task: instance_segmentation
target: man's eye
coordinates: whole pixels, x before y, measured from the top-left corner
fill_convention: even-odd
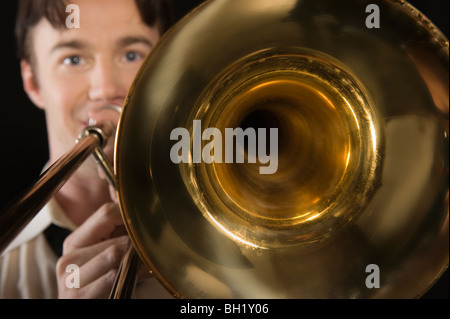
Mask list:
[[[72,56],[64,58],[63,63],[65,65],[80,65],[82,63],[82,59],[78,56]]]
[[[131,51],[126,53],[124,59],[129,62],[133,62],[138,60],[141,56],[140,54],[134,51]]]

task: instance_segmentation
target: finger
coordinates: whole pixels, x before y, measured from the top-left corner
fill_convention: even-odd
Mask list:
[[[67,288],[65,284],[59,282],[58,289],[58,297],[61,299],[104,299],[108,298],[112,289],[118,270],[116,269],[112,269],[107,272],[89,284],[75,289],[73,288]]]
[[[58,259],[57,264],[57,276],[64,276],[67,266],[73,264],[81,267],[100,254],[106,250],[109,246],[122,242],[125,246],[129,240],[128,236],[122,236],[117,238],[116,238],[105,241],[88,247],[85,247],[74,250],[68,254],[62,256]]]
[[[111,269],[100,277],[83,288],[83,292],[84,298],[89,299],[105,299],[109,297],[114,283],[117,275],[118,269]]]
[[[95,245],[90,247],[81,248],[66,256],[62,256],[58,261],[56,267],[58,282],[59,298],[85,298],[90,294],[93,296],[101,291],[111,291],[113,280],[109,280],[111,272],[116,274],[126,249],[129,245],[129,240],[128,236],[122,236]],[[72,275],[71,272],[67,272],[67,265],[77,265],[79,272],[78,278],[80,286],[76,289],[67,287],[66,282],[67,278]],[[95,288],[94,282],[97,282],[101,287]],[[95,297],[102,297],[100,294]]]
[[[110,245],[100,253],[89,260],[83,264],[80,268],[80,286],[86,286],[93,282],[105,274],[112,269],[118,269],[120,265],[122,259],[129,244],[129,239],[126,235],[109,241]]]
[[[64,242],[63,247],[63,254],[66,254],[75,249],[83,247],[90,246],[105,240],[110,239],[118,227],[123,227],[123,220],[118,205],[114,203],[109,203],[104,205],[84,222],[84,223],[68,236]]]

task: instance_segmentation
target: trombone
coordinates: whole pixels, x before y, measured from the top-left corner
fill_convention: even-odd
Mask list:
[[[420,297],[448,267],[448,40],[428,19],[405,1],[377,1],[383,23],[380,28],[368,28],[365,22],[367,3],[355,0],[337,4],[333,1],[261,0],[214,0],[200,6],[172,28],[147,58],[131,88],[121,116],[116,139],[115,176],[119,203],[133,246],[121,273],[125,274],[140,259],[175,298],[405,298]],[[195,120],[201,120],[203,128],[215,128],[222,132],[229,128],[278,128],[278,170],[272,175],[259,175],[260,164],[190,161],[173,164],[169,155],[172,147],[171,132],[180,126],[193,134]],[[379,268],[383,279],[381,287],[373,289],[366,284],[367,270],[373,264]],[[94,143],[81,153],[86,156],[101,145],[102,137],[95,132]],[[218,152],[218,144],[205,138],[200,145]],[[245,147],[241,150],[247,160],[249,152]]]

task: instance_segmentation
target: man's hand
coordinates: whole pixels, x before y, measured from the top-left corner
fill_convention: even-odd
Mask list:
[[[56,270],[58,283],[58,292],[59,298],[82,298],[86,299],[97,298],[108,298],[111,290],[122,258],[129,244],[129,238],[126,233],[118,205],[114,203],[110,203],[104,205],[71,234],[66,239],[63,246],[63,255],[58,261]],[[66,272],[66,267],[71,264],[76,264],[80,270],[80,288],[69,288],[66,284],[66,277],[71,274]]]

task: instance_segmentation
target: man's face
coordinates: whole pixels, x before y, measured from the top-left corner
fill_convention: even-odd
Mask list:
[[[22,62],[22,71],[25,89],[35,104],[45,110],[49,137],[50,160],[54,161],[73,147],[76,138],[88,122],[91,115],[102,117],[100,109],[105,105],[114,104],[122,107],[129,88],[143,60],[159,39],[159,32],[156,26],[151,28],[143,23],[133,0],[77,0],[70,2],[78,5],[80,9],[80,29],[54,29],[46,19],[41,20],[32,31],[32,51],[35,63],[32,68],[27,62]]]

